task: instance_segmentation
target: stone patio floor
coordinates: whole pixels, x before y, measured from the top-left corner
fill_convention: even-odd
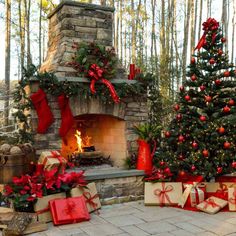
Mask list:
[[[107,236],[111,235],[116,236],[142,236],[153,235],[158,236],[175,235],[179,236],[200,235],[206,236],[219,235],[236,235],[236,213],[232,212],[220,212],[214,215],[210,215],[202,212],[193,212],[175,208],[167,207],[145,207],[142,201],[136,201],[127,203],[105,206],[104,205],[100,211],[100,215],[91,214],[91,220],[88,222],[66,225],[54,227],[52,223],[49,224],[49,230],[39,233],[31,234],[31,236]]]

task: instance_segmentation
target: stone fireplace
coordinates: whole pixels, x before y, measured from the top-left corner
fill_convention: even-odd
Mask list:
[[[75,135],[77,129],[83,134],[81,135],[90,137],[92,143],[96,149],[102,152],[104,156],[110,156],[115,166],[122,167],[125,158],[133,153],[137,152],[137,138],[132,129],[134,125],[147,121],[148,117],[147,102],[147,97],[145,93],[143,96],[135,97],[131,95],[125,98],[119,104],[105,102],[98,98],[85,98],[83,95],[70,98],[70,105],[75,121],[74,125],[63,140],[59,136],[58,131],[61,121],[61,116],[56,97],[47,94],[48,103],[54,115],[55,121],[48,130],[46,134],[35,134],[35,146],[39,154],[42,150],[49,149],[61,149],[64,156],[69,155],[75,151],[77,147],[77,141]],[[74,54],[74,50],[72,46],[74,42],[95,42],[107,46],[112,46],[112,39],[113,17],[114,9],[109,7],[81,3],[70,1],[62,1],[57,7],[49,16],[49,36],[47,57],[40,70],[45,71],[54,72],[60,81],[69,81],[75,83],[89,83],[88,79],[76,77],[76,71],[71,67],[67,66],[67,62],[71,61]],[[123,70],[119,70],[118,76],[110,81],[113,83],[134,83],[134,81],[129,81]],[[37,116],[35,110],[32,113],[32,125],[35,132],[37,127]],[[31,92],[36,92],[38,88],[38,83],[32,81]]]

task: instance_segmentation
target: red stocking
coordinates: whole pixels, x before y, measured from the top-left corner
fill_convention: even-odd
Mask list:
[[[64,95],[66,94],[63,94],[58,97],[58,101],[59,107],[61,111],[61,125],[59,131],[59,135],[62,137],[64,137],[70,129],[72,126],[74,122],[74,118],[71,111],[69,103],[69,98]]]
[[[38,90],[38,91],[30,96],[32,102],[36,110],[38,118],[38,125],[37,132],[43,134],[44,132],[45,134],[47,130],[54,121],[54,118],[49,106],[47,100],[45,92],[41,89]]]

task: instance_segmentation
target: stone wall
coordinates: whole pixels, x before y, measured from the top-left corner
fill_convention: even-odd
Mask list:
[[[41,67],[41,71],[46,71],[55,72],[58,77],[76,76],[75,70],[73,68],[66,66],[66,63],[71,61],[75,51],[72,46],[75,41],[75,43],[88,42],[93,42],[108,46],[112,46],[112,40],[113,16],[114,8],[90,4],[86,4],[70,1],[64,1],[58,5],[54,11],[48,16],[49,20],[49,36],[47,57]]]

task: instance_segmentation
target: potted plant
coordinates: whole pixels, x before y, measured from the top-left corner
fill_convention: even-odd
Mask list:
[[[138,135],[138,137],[139,137],[137,141],[139,145],[137,163],[136,168],[139,170],[143,170],[149,173],[152,169],[152,159],[156,149],[156,140],[159,135],[160,135],[161,131],[161,126],[149,123],[143,123],[139,125],[133,127],[133,129],[134,133]],[[151,144],[153,144],[153,149],[151,153],[151,150]]]

